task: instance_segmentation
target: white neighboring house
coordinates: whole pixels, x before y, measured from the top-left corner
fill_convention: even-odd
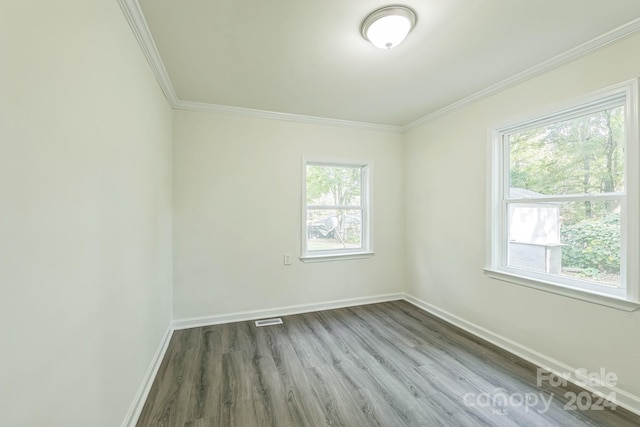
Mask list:
[[[509,237],[508,264],[512,267],[555,274],[559,274],[561,270],[560,215],[560,203],[536,203],[534,199],[545,195],[521,188],[510,188],[510,198],[533,198],[531,203],[509,204]]]

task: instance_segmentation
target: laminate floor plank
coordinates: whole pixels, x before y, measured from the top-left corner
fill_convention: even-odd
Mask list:
[[[461,427],[493,427],[491,420],[476,411],[468,411],[461,409],[459,400],[452,400],[450,396],[443,393],[437,392],[431,394],[426,398],[421,399],[419,403],[433,411],[443,414],[441,419],[445,421],[442,425]]]
[[[344,427],[352,425],[365,425],[363,419],[358,419],[359,411],[355,411],[347,406],[349,402],[345,401],[345,397],[336,386],[337,382],[333,380],[327,382],[327,373],[322,371],[325,366],[315,367],[309,369],[309,376],[311,381],[312,393],[318,400],[324,410],[325,420],[326,424],[333,426],[340,426]]]
[[[189,345],[189,340],[193,338],[192,332],[179,330],[173,333],[168,347],[151,389],[147,397],[147,399],[139,417],[138,425],[150,425],[150,418],[153,411],[153,404],[161,400],[158,396],[161,390],[164,390],[164,383],[171,380],[174,375],[175,365],[172,361],[179,357],[178,354],[186,349]],[[163,384],[160,384],[160,379],[163,379]]]
[[[284,340],[272,340],[273,344],[270,350],[276,367],[275,373],[270,377],[272,386],[275,391],[273,396],[278,396],[286,407],[288,416],[286,420],[282,420],[282,425],[289,423],[294,426],[319,426],[325,424],[326,417],[320,401],[312,393],[313,389],[303,363],[299,358],[291,343]]]
[[[195,420],[189,421],[183,424],[184,427],[211,427],[217,425],[219,425],[215,419],[199,419]]]
[[[424,387],[425,383],[415,384],[420,377],[410,370],[411,363],[405,368],[398,368],[398,363],[393,360],[395,355],[400,360],[403,354],[389,354],[386,358],[381,356],[380,352],[371,346],[368,341],[372,337],[361,336],[369,331],[365,321],[347,310],[325,312],[326,317],[336,316],[335,321],[347,326],[338,331],[334,330],[334,334],[354,337],[347,344],[352,348],[350,360],[340,365],[343,375],[356,369],[356,374],[348,375],[350,384],[356,384],[369,392],[376,406],[385,408],[384,413],[393,415],[393,420],[385,425],[441,425],[436,416],[431,412],[427,411],[415,401],[417,397],[425,395]],[[353,328],[358,328],[360,332],[354,332]]]
[[[316,347],[321,348],[323,352],[323,358],[328,366],[338,364],[343,360],[350,357],[349,352],[349,347],[345,342],[340,340],[336,335],[331,333],[327,328],[327,324],[318,313],[311,313],[302,318],[309,332],[313,334]]]
[[[495,348],[488,349],[486,345],[487,343],[456,327],[445,323],[439,320],[406,302],[399,301],[391,302],[398,310],[390,310],[386,311],[387,316],[403,329],[408,330],[417,335],[423,342],[420,344],[431,344],[435,342],[442,343],[446,345],[461,346],[465,348],[467,353],[470,353],[477,357],[485,357],[489,354],[492,358],[495,354]]]
[[[250,328],[252,328],[252,322],[240,322],[236,323],[226,324],[221,329],[221,350],[223,353],[227,353],[239,351],[250,351],[255,349],[255,342],[252,341],[251,336]]]
[[[194,361],[200,349],[200,337],[202,333],[198,330],[189,329],[175,331],[170,342],[168,349],[137,423],[137,426],[171,426],[182,425],[185,421],[190,391],[190,381],[191,371],[194,366]]]
[[[368,371],[369,377],[372,382],[371,390],[375,393],[379,393],[405,422],[404,425],[417,426],[429,426],[446,425],[446,419],[438,418],[437,414],[428,407],[421,404],[423,398],[413,390],[407,387],[403,379],[398,377],[386,369],[380,366],[371,366]],[[417,374],[415,378],[420,378]]]
[[[385,312],[365,305],[365,306],[352,307],[351,311],[366,322],[380,331],[385,337],[393,342],[399,342],[409,347],[413,347],[422,344],[426,341],[415,334],[408,328],[397,328],[398,322],[394,320]]]
[[[346,410],[354,414],[351,418],[351,425],[365,425],[373,427],[381,427],[391,425],[397,425],[395,417],[389,417],[386,405],[377,404],[366,388],[361,388],[357,387],[351,376],[347,371],[354,368],[350,361],[343,360],[333,366],[325,366],[314,369],[318,377],[322,377],[322,381],[327,384],[332,383],[340,400],[344,401],[346,406]]]
[[[202,336],[201,349],[196,358],[186,416],[186,420],[193,420],[218,417],[221,412],[222,394],[222,381],[223,354],[221,351],[221,335],[219,330],[202,330]]]
[[[543,427],[552,426],[573,427],[598,426],[625,427],[640,426],[640,417],[620,408],[613,410],[566,410],[566,393],[586,393],[574,384],[554,387],[549,382],[537,387],[537,366],[440,320],[403,300],[384,303],[282,317],[284,324],[258,328],[251,322],[241,322],[175,331],[137,423],[138,427],[301,427],[332,426],[367,427],[440,426]]]
[[[349,328],[339,320],[335,319],[334,315],[335,311],[323,311],[314,313],[319,324],[326,332],[323,343],[329,349],[333,351],[332,358],[336,360],[347,360],[357,361],[356,365],[362,363],[362,355],[358,355],[352,344],[353,339],[349,332]]]
[[[222,359],[221,398],[222,398],[219,424],[225,426],[234,427],[238,427],[256,424],[256,418],[262,414],[255,413],[251,392],[252,388],[249,375],[246,374],[245,357],[244,353],[240,351],[231,351],[223,354]]]
[[[369,325],[360,317],[351,313],[336,311],[336,317],[346,324],[353,323],[357,318],[358,324],[350,330],[350,334],[353,338],[350,342],[355,353],[361,356],[370,366],[382,368],[403,384],[406,389],[415,397],[419,398],[427,395],[428,391],[424,390],[423,384],[419,380],[412,368],[421,364],[421,362],[408,353],[409,347],[398,346]]]
[[[324,347],[319,339],[307,325],[305,315],[304,314],[297,316],[292,316],[288,318],[285,327],[292,346],[299,357],[304,366],[308,368],[322,365],[331,364],[332,358],[329,351]]]
[[[489,399],[498,399],[494,396],[504,395],[506,399],[514,394],[533,397],[533,390],[529,391],[525,389],[510,390],[493,384],[481,375],[476,374],[473,370],[462,365],[446,366],[434,362],[433,364],[415,369],[418,373],[426,378],[436,387],[444,382],[446,389],[446,395],[451,396],[458,402],[465,402],[466,398],[471,404],[480,407],[481,417],[487,420],[493,415],[496,410],[502,412],[499,422],[505,425],[544,425],[544,420],[537,417],[537,409],[543,409],[542,402],[531,408],[518,405],[511,405],[503,413],[498,405],[486,409],[482,406],[485,402],[484,395]]]

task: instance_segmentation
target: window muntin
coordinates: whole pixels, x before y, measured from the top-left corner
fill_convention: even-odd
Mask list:
[[[629,178],[630,173],[637,177],[637,171],[628,168],[638,166],[636,133],[635,82],[591,98],[562,111],[494,131],[494,141],[490,271],[502,272],[547,284],[637,301],[637,263],[627,262],[637,257],[637,247],[629,237],[637,232],[637,227],[629,226],[629,215],[637,216],[638,184]]]
[[[304,170],[305,174],[304,191],[304,211],[303,258],[360,254],[370,252],[369,225],[369,166],[365,163],[340,163],[305,161]]]

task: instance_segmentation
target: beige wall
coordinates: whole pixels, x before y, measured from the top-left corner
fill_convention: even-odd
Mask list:
[[[171,319],[171,112],[116,1],[83,0],[47,2],[28,0],[8,0],[0,2],[0,265],[0,424],[8,426],[116,426],[122,423]]]
[[[575,368],[596,370],[602,367],[619,375],[618,386],[640,397],[640,334],[640,311],[629,313],[491,279],[484,275],[486,242],[485,237],[486,212],[487,132],[491,125],[543,110],[576,97],[640,75],[640,35],[614,45],[438,119],[405,134],[406,231],[406,275],[408,292],[439,308]]]
[[[182,111],[175,111],[174,120],[174,317],[178,319],[271,308],[357,297],[364,297],[400,291],[403,283],[403,239],[402,152],[401,135],[392,133]],[[299,259],[301,242],[302,155],[322,158],[373,161],[373,234],[375,254],[374,258],[302,264]],[[289,266],[282,265],[284,252],[292,253],[293,263]]]
[[[172,317],[182,319],[406,291],[437,307],[566,364],[595,370],[601,367],[619,374],[619,387],[640,396],[640,312],[628,313],[490,279],[482,274],[485,259],[486,143],[488,125],[538,111],[581,94],[640,75],[640,36],[632,38],[400,135],[384,132],[170,110],[116,2],[68,0],[53,2],[8,0],[0,4],[0,376],[0,416],[5,425],[117,426],[122,421]],[[373,232],[375,257],[362,260],[300,263],[302,156],[373,161]],[[291,252],[294,264],[284,267],[281,256]]]

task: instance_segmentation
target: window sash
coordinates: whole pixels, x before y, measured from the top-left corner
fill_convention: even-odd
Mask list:
[[[530,120],[514,126],[501,128],[501,133],[505,135],[509,135],[522,132],[571,119],[609,109],[627,105],[627,94],[619,91],[613,94],[582,103],[578,102],[575,106],[567,108],[559,112],[544,115],[536,119]]]
[[[613,192],[609,193],[603,193],[572,195],[566,195],[534,197],[518,198],[513,198],[505,197],[503,200],[510,203],[553,203],[570,202],[593,201],[619,200],[626,197],[626,192]]]
[[[640,150],[638,138],[638,78],[579,99],[563,109],[529,120],[493,128],[490,140],[492,154],[489,169],[490,178],[487,229],[488,237],[487,266],[486,271],[492,277],[564,295],[578,295],[585,292],[584,300],[620,308],[620,304],[606,302],[608,298],[629,301],[629,305],[640,303],[639,265],[640,257],[640,184]],[[508,137],[512,134],[563,121],[619,106],[625,106],[624,175],[624,191],[617,192],[590,194],[547,195],[539,197],[510,197],[510,162]],[[620,287],[616,288],[587,281],[539,272],[530,271],[506,266],[509,241],[509,205],[514,204],[593,201],[615,200],[620,203]],[[572,292],[561,291],[562,287]]]
[[[536,277],[541,280],[554,282],[559,286],[566,286],[572,288],[588,290],[594,292],[623,297],[627,294],[627,255],[626,245],[627,235],[625,227],[627,222],[624,213],[626,205],[626,197],[622,196],[615,197],[611,195],[607,195],[610,197],[592,197],[584,196],[566,197],[562,200],[555,198],[551,199],[552,202],[573,201],[591,201],[616,200],[620,202],[621,209],[620,228],[620,281],[619,286],[615,287],[600,282],[579,279],[561,275],[533,271],[515,267],[509,266],[508,262],[509,248],[509,209],[510,205],[538,203],[540,199],[511,199],[502,201],[501,218],[503,239],[500,246],[501,258],[501,269],[516,274]]]
[[[372,165],[368,162],[319,161],[303,159],[303,212],[302,258],[329,257],[327,258],[339,257],[343,255],[346,257],[354,255],[371,253],[370,192],[370,177]],[[307,166],[316,166],[338,168],[360,169],[360,203],[353,205],[321,205],[307,204],[306,193],[307,195]],[[309,213],[315,210],[358,211],[361,215],[360,247],[352,248],[309,249],[308,238],[308,229],[307,220]]]
[[[364,207],[361,205],[307,205],[307,209],[310,210],[358,210],[363,211]]]

